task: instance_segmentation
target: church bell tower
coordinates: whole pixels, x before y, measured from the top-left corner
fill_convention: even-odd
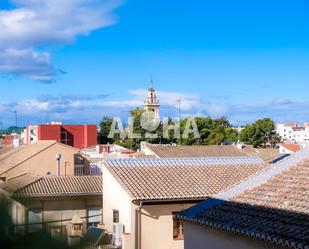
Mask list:
[[[161,118],[160,117],[160,105],[158,100],[157,99],[154,87],[153,86],[153,82],[151,78],[151,83],[149,88],[148,91],[146,100],[144,102],[144,110],[147,114],[148,113],[154,114],[154,117],[157,119]]]

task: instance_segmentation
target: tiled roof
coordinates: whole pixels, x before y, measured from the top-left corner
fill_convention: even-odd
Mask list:
[[[267,169],[258,176],[240,184],[242,187],[235,186],[233,191],[229,190],[199,204],[177,215],[181,219],[236,233],[249,236],[292,248],[309,248],[309,186],[308,182],[309,176],[309,159],[304,159],[299,155],[309,157],[309,151],[301,151],[285,160],[289,163],[282,162],[278,163],[272,168]],[[281,169],[275,175],[268,175],[272,172],[276,172],[276,168]],[[260,184],[254,181],[259,178]],[[247,185],[241,192],[238,190]]]
[[[260,171],[266,167],[259,158],[257,161],[243,161],[239,160],[236,164],[237,158],[204,158],[181,158],[163,159],[157,158],[155,159],[143,159],[109,160],[104,163],[106,167],[126,190],[133,200],[162,200],[201,199],[206,198],[238,183],[243,180]]]
[[[41,178],[41,177],[28,174],[24,174],[17,177],[15,177],[11,179],[7,179],[7,181],[0,184],[0,188],[5,191],[9,193],[12,193],[36,181]]]
[[[301,148],[301,146],[297,144],[283,144],[279,145],[290,151],[296,152],[300,150]]]
[[[176,146],[158,145],[154,145],[148,144],[147,147],[151,150],[160,158],[166,158],[189,157],[224,157],[243,156],[247,155],[239,149],[233,145],[210,145],[204,146],[206,145],[197,146],[199,145],[185,146]]]
[[[48,148],[56,143],[56,141],[38,141],[40,142],[30,145],[26,145],[15,148],[5,153],[0,156],[0,175],[11,169],[15,167],[32,157]]]
[[[31,159],[42,153],[49,151],[53,147],[59,147],[57,149],[66,148],[72,152],[72,154],[78,154],[79,150],[73,147],[51,140],[44,141],[39,141],[36,143],[29,145],[24,145],[13,149],[4,154],[0,155],[0,176],[5,177],[13,177],[27,173],[35,174],[40,175],[38,174],[45,175],[50,169],[49,164],[36,164],[38,163],[32,164],[30,168],[26,162]]]
[[[13,150],[13,147],[0,147],[0,157],[6,153],[7,153],[12,150]],[[1,145],[1,140],[0,143]]]
[[[271,162],[281,157],[282,156],[280,153],[278,148],[254,148],[253,146],[247,145],[241,150],[245,153],[250,156],[258,156],[263,160],[266,162]]]
[[[11,195],[14,197],[34,197],[57,196],[69,196],[92,195],[102,195],[102,176],[48,176],[40,179],[16,191]]]
[[[138,151],[132,154],[132,158],[155,158],[157,157],[153,154],[154,155],[147,155],[142,151]]]
[[[107,163],[112,166],[127,167],[142,166],[146,167],[153,166],[151,167],[162,166],[173,166],[177,165],[179,166],[194,165],[198,166],[198,165],[202,166],[211,165],[225,165],[230,164],[228,165],[247,164],[260,164],[264,162],[258,157],[202,157],[197,158],[146,158],[139,160],[129,158],[121,159],[114,159],[106,160]]]

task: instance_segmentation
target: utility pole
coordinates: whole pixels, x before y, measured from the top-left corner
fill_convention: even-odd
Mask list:
[[[13,111],[15,115],[15,125],[17,128],[17,111],[15,110]]]

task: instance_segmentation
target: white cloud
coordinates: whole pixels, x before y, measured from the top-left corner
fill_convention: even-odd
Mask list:
[[[41,96],[37,98],[25,99],[14,102],[0,102],[0,120],[3,120],[5,126],[14,124],[14,118],[13,111],[16,110],[19,117],[19,124],[25,124],[28,122],[37,123],[39,117],[41,122],[45,122],[45,117],[48,116],[50,120],[84,123],[94,123],[99,121],[104,116],[128,118],[128,111],[136,107],[143,105],[144,95],[141,90],[132,90],[130,92],[133,98],[125,100],[109,100],[110,96],[104,94],[91,96],[85,95]],[[195,101],[196,105],[187,106],[187,109],[182,109],[182,117],[191,116],[204,116],[219,117],[223,115],[227,116],[231,123],[236,125],[249,123],[264,117],[269,117],[278,122],[282,122],[288,120],[293,120],[299,122],[304,122],[309,121],[309,101],[306,99],[269,99],[258,102],[242,103],[238,102],[232,103],[213,103],[209,101],[205,103],[196,95],[184,94],[169,92],[162,92],[158,97],[161,102],[161,107],[162,117],[169,116],[178,117],[178,110],[174,104],[175,96],[187,97]]]
[[[289,120],[293,120],[301,122],[309,121],[309,101],[305,99],[294,99],[290,98],[272,99],[264,99],[260,101],[240,102],[226,102],[222,100],[219,102],[215,100],[216,98],[205,101],[202,97],[198,95],[176,92],[157,91],[157,96],[161,105],[161,112],[163,115],[178,116],[178,108],[177,99],[181,98],[182,102],[181,107],[183,117],[191,115],[192,116],[205,116],[209,115],[213,117],[227,116],[233,124],[244,124],[252,122],[260,118],[269,117],[279,122]],[[122,108],[127,110],[136,107],[141,107],[148,91],[141,89],[128,91],[131,96],[132,97],[124,100],[115,100],[106,102],[102,102],[104,106]]]
[[[8,49],[0,50],[0,72],[10,74],[18,74],[29,78],[35,80],[41,81],[48,82],[52,81],[54,75],[56,75],[60,70],[56,69],[52,64],[50,54],[43,52],[37,52],[31,49],[20,49],[20,50],[13,48]]]
[[[220,116],[224,115],[228,112],[228,108],[226,105],[208,102],[204,102],[199,95],[177,92],[156,91],[162,110],[166,107],[170,110],[170,113],[178,114],[179,103],[178,102],[179,98],[181,101],[181,110],[185,112],[191,111],[193,113],[202,113],[214,116]],[[131,99],[107,101],[103,103],[103,105],[117,107],[131,108],[138,107],[142,106],[147,95],[147,90],[141,89],[137,89],[135,90],[129,90],[129,94],[133,97]]]
[[[12,0],[11,3],[16,7],[8,10],[0,10],[0,59],[0,72],[10,74],[25,76],[34,80],[49,82],[59,71],[52,65],[51,56],[48,52],[37,52],[36,47],[44,45],[65,44],[72,43],[79,35],[87,35],[92,31],[115,23],[116,19],[112,14],[113,10],[121,4],[120,0],[104,0],[106,1],[98,0]],[[16,68],[15,63],[19,57],[22,62]]]
[[[181,106],[183,110],[189,110],[193,108],[201,105],[201,101],[200,96],[197,95],[184,93],[176,92],[157,91],[156,93],[161,105],[165,105],[172,106],[176,108],[178,108],[178,102],[177,102],[180,98],[181,102]],[[135,100],[139,100],[141,105],[147,95],[147,91],[142,89],[138,89],[136,90],[130,90],[129,93],[134,96]]]

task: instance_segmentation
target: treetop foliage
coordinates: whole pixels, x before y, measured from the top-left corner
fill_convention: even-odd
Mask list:
[[[99,142],[102,143],[116,143],[125,147],[133,149],[139,148],[140,142],[145,141],[152,143],[170,144],[175,143],[183,145],[208,145],[229,144],[240,141],[255,147],[274,146],[281,140],[275,132],[275,126],[273,121],[268,118],[257,120],[255,123],[246,125],[240,132],[234,127],[231,124],[226,117],[217,118],[205,117],[197,117],[194,119],[200,136],[197,139],[192,133],[186,138],[175,138],[174,130],[172,129],[168,130],[169,139],[162,135],[164,131],[162,122],[158,125],[157,129],[150,133],[158,134],[158,138],[147,138],[145,135],[147,131],[143,129],[140,121],[144,110],[139,109],[131,110],[131,118],[133,118],[132,128],[128,127],[125,129],[126,133],[130,130],[134,133],[141,134],[140,138],[129,138],[121,139],[118,133],[113,139],[107,138],[114,119],[105,116],[100,123]],[[188,122],[189,118],[186,118],[180,121],[180,135],[183,134]],[[169,118],[167,122],[172,126],[179,121]]]

